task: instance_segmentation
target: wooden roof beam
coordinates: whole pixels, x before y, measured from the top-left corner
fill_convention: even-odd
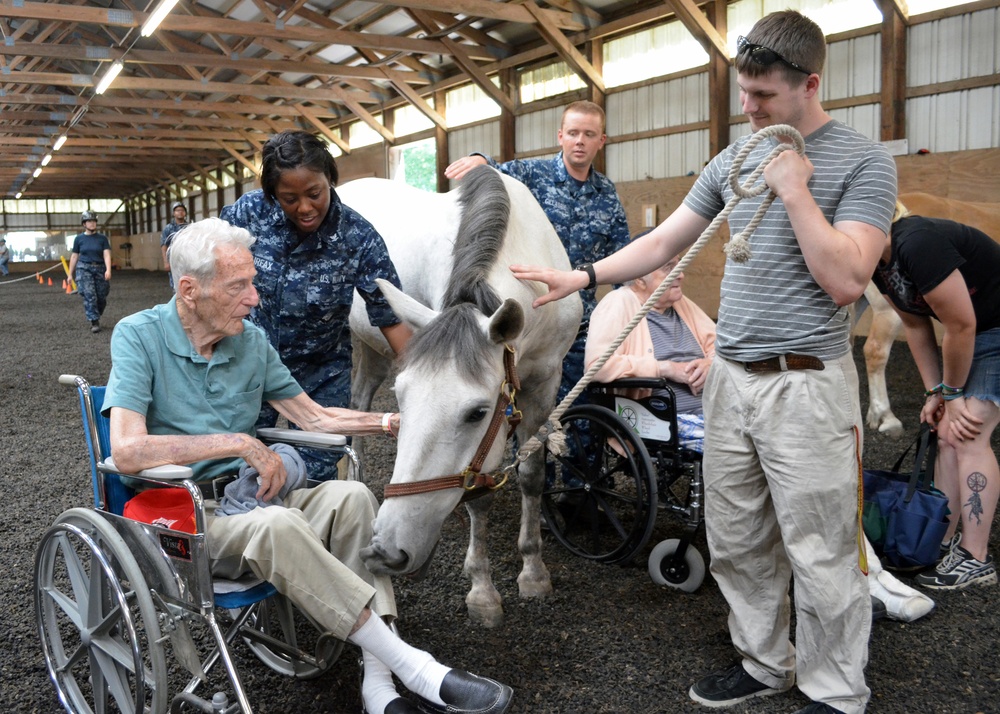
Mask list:
[[[666,4],[673,9],[676,15],[695,39],[703,46],[707,53],[712,54],[713,49],[723,57],[730,59],[726,39],[720,34],[693,0],[665,0]]]
[[[582,78],[601,92],[605,91],[604,81],[601,74],[558,28],[553,25],[532,0],[527,0],[523,6],[537,19],[536,29],[542,36],[556,51],[559,56]]]
[[[464,52],[465,45],[460,45],[449,38],[442,38],[441,42],[448,47],[453,58],[469,78],[503,108],[512,113],[515,108],[514,103],[510,96],[501,91],[489,78],[488,74],[475,64],[470,56]]]

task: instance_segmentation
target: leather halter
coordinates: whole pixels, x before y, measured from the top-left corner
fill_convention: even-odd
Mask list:
[[[461,473],[426,480],[400,484],[387,484],[384,489],[384,499],[456,488],[463,488],[462,502],[482,496],[503,486],[508,481],[508,471],[502,472],[499,482],[496,473],[481,473],[482,466],[500,431],[502,423],[506,421],[508,425],[507,439],[521,421],[522,414],[516,407],[515,400],[520,384],[515,365],[515,349],[511,344],[504,344],[504,367],[505,377],[501,385],[496,407],[491,421],[469,466]],[[507,414],[508,405],[512,413]]]

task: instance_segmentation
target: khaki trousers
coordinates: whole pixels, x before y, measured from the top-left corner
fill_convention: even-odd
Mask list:
[[[213,572],[224,577],[236,577],[249,571],[273,584],[275,588],[339,639],[345,640],[363,609],[369,605],[379,616],[397,616],[390,578],[372,575],[359,557],[359,551],[369,543],[378,506],[377,499],[363,483],[351,481],[328,481],[313,488],[293,490],[284,500],[285,506],[258,508],[246,514],[209,518],[207,534]]]
[[[775,688],[787,688],[797,681],[800,690],[814,701],[824,702],[848,714],[863,712],[870,695],[864,676],[871,619],[869,589],[859,566],[857,499],[861,417],[858,393],[858,378],[851,353],[825,363],[825,369],[749,374],[741,364],[717,357],[712,365],[703,397],[706,421],[704,476],[706,492],[706,524],[712,572],[730,607],[729,626],[734,645],[744,658],[744,667],[759,681]],[[790,616],[789,581],[793,577],[796,614],[795,646],[789,640]]]

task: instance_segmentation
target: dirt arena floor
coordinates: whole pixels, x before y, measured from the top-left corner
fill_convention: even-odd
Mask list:
[[[495,582],[505,600],[505,622],[491,631],[470,624],[463,604],[468,584],[460,569],[468,534],[460,516],[450,518],[427,580],[396,582],[402,633],[416,645],[427,648],[445,662],[504,680],[516,689],[514,712],[564,713],[705,712],[685,694],[695,679],[736,659],[726,629],[727,608],[711,578],[693,595],[658,588],[647,575],[644,552],[637,563],[629,567],[605,566],[573,557],[549,536],[544,551],[556,591],[549,599],[519,601],[516,580],[520,562],[515,549],[520,496],[509,488],[495,499],[491,551]],[[79,373],[100,385],[108,378],[111,329],[122,317],[170,298],[165,274],[116,271],[101,334],[91,334],[79,298],[33,280],[0,282],[0,477],[3,578],[0,582],[0,712],[50,713],[61,710],[46,673],[37,636],[33,603],[35,547],[55,517],[67,508],[92,504],[90,482],[75,395],[56,381],[61,373]],[[1000,712],[1000,679],[997,643],[1000,638],[1000,588],[990,587],[936,595],[937,611],[912,625],[882,620],[873,627],[867,672],[872,714]],[[356,650],[350,648],[331,673],[318,680],[302,682],[280,678],[241,650],[239,665],[256,712],[356,714],[360,709]],[[915,435],[922,388],[905,344],[894,348],[887,382],[896,412],[907,428],[907,439]],[[865,467],[889,468],[905,443],[868,431],[865,436]],[[793,692],[733,707],[732,712],[791,713],[808,702],[799,692]],[[393,455],[389,440],[381,440],[368,469],[368,482],[379,495],[388,476]],[[678,530],[672,518],[662,514],[647,550]],[[390,392],[382,390],[377,408],[392,408]],[[695,544],[707,557],[703,532]],[[1000,555],[995,532],[991,552]]]

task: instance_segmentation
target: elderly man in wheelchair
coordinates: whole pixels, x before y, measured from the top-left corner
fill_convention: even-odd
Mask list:
[[[286,489],[290,468],[297,472],[303,467],[290,448],[280,454],[254,437],[254,423],[263,401],[305,431],[358,435],[377,434],[398,427],[398,414],[388,426],[380,415],[319,406],[301,390],[259,328],[245,320],[257,301],[251,234],[217,219],[205,219],[177,234],[169,254],[177,294],[170,302],[128,317],[117,325],[111,342],[112,368],[101,412],[110,416],[110,443],[116,470],[133,475],[168,464],[190,464],[196,483],[206,486],[219,476],[242,469],[241,480],[227,486],[224,501],[233,515],[211,514],[213,492],[207,491],[205,516],[199,515],[213,575],[235,578],[249,572],[270,584],[327,635],[360,646],[363,657],[362,701],[367,714],[395,714],[424,711],[396,692],[393,674],[432,711],[504,713],[510,705],[512,690],[506,685],[439,664],[432,655],[406,644],[388,623],[397,614],[390,580],[369,574],[357,553],[369,541],[378,503],[365,484],[355,481],[329,481],[310,488]],[[246,699],[232,672],[238,699]],[[245,703],[226,711],[249,710]]]

